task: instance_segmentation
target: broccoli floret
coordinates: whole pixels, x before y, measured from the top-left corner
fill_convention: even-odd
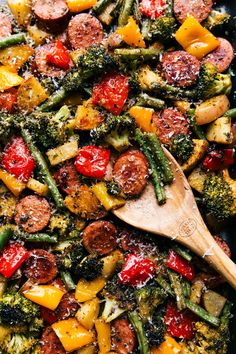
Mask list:
[[[119,186],[116,182],[112,180],[113,181],[107,181],[106,184],[107,192],[111,195],[115,196],[119,196],[122,192]]]
[[[33,337],[21,334],[9,334],[4,340],[1,344],[1,349],[3,349],[5,354],[24,354],[34,347],[38,340]]]
[[[174,38],[174,32],[175,34],[177,28],[177,24],[175,18],[173,17],[166,17],[164,16],[159,18],[152,22],[150,30],[152,37],[156,38],[162,42],[168,42],[172,39]]]
[[[70,112],[67,106],[62,106],[59,111],[55,114],[50,113],[48,114],[36,113],[28,117],[25,122],[24,125],[25,128],[28,129],[35,141],[37,142],[46,149],[48,149],[64,143],[67,140],[69,132],[67,128],[67,124],[70,117]]]
[[[144,331],[150,347],[157,347],[164,341],[165,329],[164,323],[163,319],[165,314],[165,308],[161,307],[160,306],[153,314],[152,318],[144,324]]]
[[[208,212],[213,214],[217,219],[226,219],[233,216],[236,212],[235,207],[235,197],[232,189],[229,182],[224,178],[223,172],[218,174],[209,174],[204,183],[203,194],[203,202]]]
[[[33,320],[39,315],[39,310],[38,306],[18,293],[5,293],[0,300],[0,322],[4,325],[8,325],[29,324]]]
[[[100,276],[101,276],[103,267],[103,260],[102,260],[98,258],[88,256],[83,259],[75,268],[72,269],[73,273],[77,279],[83,278],[89,281],[93,280]]]
[[[112,146],[118,151],[122,151],[128,148],[130,144],[129,139],[134,129],[134,121],[131,117],[127,116],[114,116],[110,114],[107,117],[105,121],[96,128],[91,130],[90,134],[92,138],[95,143],[105,142]]]
[[[120,307],[120,306],[116,299],[115,299],[108,297],[106,298],[105,299],[105,303],[104,308],[102,313],[102,317],[107,323],[110,322],[118,317],[123,313],[125,312],[125,309]]]
[[[69,241],[65,241],[58,244],[56,246],[53,250],[56,256],[57,267],[61,270],[68,270],[75,269],[75,268],[79,262],[80,263],[85,256],[86,254],[85,248],[83,246],[80,240],[76,240]]]
[[[175,135],[171,140],[170,150],[172,154],[177,160],[180,164],[182,164],[188,160],[192,153],[194,148],[194,144],[190,136],[189,135],[181,134],[177,134],[179,135]]]
[[[214,33],[220,31],[226,24],[227,26],[231,18],[231,15],[225,12],[221,12],[216,10],[212,10],[205,21],[201,24],[209,30]]]
[[[146,322],[152,318],[153,313],[157,306],[163,302],[166,296],[164,290],[156,286],[146,286],[136,291],[136,299],[139,313],[142,318],[143,321]]]

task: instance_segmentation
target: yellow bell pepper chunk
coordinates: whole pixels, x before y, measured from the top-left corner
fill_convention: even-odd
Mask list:
[[[16,197],[19,196],[22,191],[25,187],[26,185],[15,177],[6,171],[0,169],[0,179],[7,187]]]
[[[158,348],[152,348],[151,353],[154,354],[181,354],[182,351],[181,346],[171,337],[167,336],[166,335],[165,340]]]
[[[143,131],[146,132],[155,132],[155,128],[152,121],[152,117],[155,109],[138,106],[134,106],[130,108],[129,112],[130,116],[134,118],[138,127]]]
[[[24,64],[34,52],[33,48],[31,47],[27,44],[26,45],[22,44],[24,45],[17,45],[13,46],[0,50],[0,62],[4,65],[8,66],[18,71]]]
[[[18,86],[25,80],[17,74],[13,72],[12,71],[9,67],[5,66],[1,66],[0,69],[0,91],[3,91],[15,86]]]
[[[20,26],[26,26],[30,21],[32,12],[31,9],[31,1],[29,0],[7,0],[7,3],[15,19]]]
[[[27,183],[26,187],[29,189],[30,189],[36,193],[42,196],[46,196],[47,195],[49,191],[49,187],[45,184],[44,184],[33,178],[30,178]]]
[[[174,106],[184,114],[188,112],[190,110],[190,106],[191,106],[190,102],[184,101],[175,101],[174,104]]]
[[[34,42],[36,46],[42,44],[50,35],[49,33],[44,31],[40,29],[35,25],[31,26],[27,26],[27,30],[30,36]]]
[[[106,186],[104,182],[99,182],[92,187],[92,190],[98,199],[107,211],[108,210],[115,209],[120,207],[124,205],[125,204],[125,200],[124,198],[111,196],[107,191],[107,190]]]
[[[113,273],[115,271],[116,265],[118,261],[122,261],[124,260],[124,256],[122,252],[118,250],[115,250],[108,255],[102,258],[103,263],[102,276],[104,276],[106,279],[110,277]]]
[[[96,295],[105,285],[105,280],[103,277],[99,277],[91,281],[87,281],[84,279],[80,279],[77,285],[75,293],[75,297],[78,302],[85,302],[85,301],[93,299]]]
[[[88,9],[92,7],[96,4],[97,0],[67,0],[67,5],[70,11],[73,12],[81,12]]]
[[[135,47],[145,48],[145,43],[143,37],[137,24],[134,19],[130,16],[128,19],[128,23],[124,26],[117,29],[116,32],[117,33],[121,36],[123,41],[129,45]]]
[[[217,38],[209,31],[200,24],[193,16],[189,16],[180,27],[175,34],[175,37],[177,41],[187,52],[200,59],[213,50],[219,46],[219,42]]]
[[[111,333],[110,324],[105,322],[106,321],[101,318],[100,318],[95,321],[95,326],[97,334],[97,339],[99,350],[99,354],[104,354],[110,352],[111,348]]]
[[[99,312],[100,306],[100,302],[98,298],[96,296],[94,299],[84,302],[81,306],[77,312],[75,316],[80,323],[87,329],[90,330],[93,328],[95,320],[97,319]]]
[[[69,319],[60,321],[53,324],[52,323],[52,327],[63,346],[66,351],[69,352],[74,351],[84,346],[93,342],[94,340],[94,336],[93,332],[89,331],[82,326],[75,318],[71,318]]]
[[[65,292],[60,289],[59,288],[52,285],[33,285],[33,286],[28,289],[27,289],[22,292],[24,296],[33,302],[45,307],[51,310],[55,310],[57,307],[62,297],[65,293]]]

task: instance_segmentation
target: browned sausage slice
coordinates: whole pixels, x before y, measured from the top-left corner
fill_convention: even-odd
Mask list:
[[[190,54],[184,51],[174,51],[165,54],[161,59],[163,73],[165,78],[169,84],[176,85],[180,87],[185,87],[193,85],[196,81],[198,77],[201,65],[199,60]]]
[[[94,222],[90,224],[84,229],[83,234],[83,244],[87,251],[92,254],[104,255],[109,253],[114,250],[117,246],[117,230],[115,226],[110,222],[102,220]]]
[[[99,20],[95,17],[86,13],[82,13],[77,15],[70,20],[68,27],[68,35],[69,41],[71,45],[74,49],[86,49],[91,46],[95,44],[99,44],[102,42],[104,35],[102,25]]]
[[[189,132],[189,124],[186,117],[179,111],[177,109],[171,108],[167,108],[162,111],[163,112],[157,113],[156,111],[153,115],[153,121],[157,130],[157,135],[158,135],[161,142],[161,143],[169,145],[173,136],[181,133],[187,135]]]
[[[135,335],[133,330],[128,320],[124,319],[116,319],[113,323],[111,328],[112,348],[116,353],[121,354],[128,354],[133,352],[135,345]]]
[[[77,302],[73,293],[68,293],[64,294],[55,312],[56,316],[57,316],[58,320],[64,320],[70,317],[74,316],[77,311],[79,307],[78,303]]]
[[[62,191],[68,194],[72,194],[74,192],[78,191],[81,184],[79,181],[79,177],[76,171],[74,164],[70,162],[66,162],[54,175],[55,179]]]
[[[204,63],[210,63],[216,66],[219,72],[223,72],[228,68],[232,61],[234,57],[234,51],[232,46],[229,41],[223,38],[218,38],[219,42],[219,46],[213,51],[206,56],[202,61]]]
[[[114,165],[113,172],[113,176],[114,180],[118,183],[123,192],[129,196],[134,196],[138,195],[142,192],[146,185],[148,176],[148,164],[146,158],[143,153],[138,150],[130,150],[121,154]]]
[[[37,47],[35,50],[35,56],[33,65],[33,69],[35,68],[37,72],[38,72],[43,75],[50,77],[63,77],[66,73],[66,71],[60,68],[50,64],[47,61],[47,56],[52,49],[54,44],[53,43],[49,43],[42,46]]]
[[[174,12],[175,16],[180,23],[184,22],[186,18],[190,15],[191,15],[196,18],[199,22],[201,22],[205,19],[206,19],[210,12],[213,4],[212,0],[174,0]]]
[[[229,257],[231,257],[231,251],[227,243],[219,236],[214,236],[214,238],[217,243],[226,254]]]
[[[48,327],[44,329],[40,342],[42,354],[66,354],[66,352],[63,347],[59,339],[51,327]]]
[[[65,0],[34,0],[32,8],[33,11],[38,20],[51,31],[57,31],[57,30],[61,31],[61,27],[65,22],[65,21],[69,14],[69,8],[68,8]]]
[[[0,38],[5,37],[10,35],[12,31],[11,19],[5,14],[1,12],[0,13]]]
[[[30,252],[30,256],[29,257],[26,261],[24,265],[24,273],[26,277],[32,281],[37,283],[40,284],[44,284],[50,282],[56,277],[57,271],[56,263],[54,255],[45,250],[41,249],[35,249]]]
[[[51,210],[50,206],[48,202],[45,198],[38,197],[38,196],[31,195],[23,198],[19,202],[16,206],[16,210],[15,219],[16,224],[23,228],[24,231],[30,233],[35,233],[42,230],[48,225],[51,215]]]

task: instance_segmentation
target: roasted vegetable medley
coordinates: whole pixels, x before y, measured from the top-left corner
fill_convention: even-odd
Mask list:
[[[122,206],[131,198],[139,198],[149,182],[153,184],[159,208],[164,208],[168,200],[168,185],[175,182],[174,175],[162,146],[166,147],[175,157],[186,174],[204,216],[210,217],[213,223],[225,222],[236,215],[236,181],[232,178],[235,162],[236,126],[233,121],[236,116],[236,110],[230,106],[228,97],[232,88],[230,66],[234,56],[233,48],[225,36],[235,29],[235,18],[215,10],[211,0],[31,0],[7,0],[7,5],[2,7],[0,15],[0,354],[130,354],[227,354],[230,337],[231,304],[223,278],[210,268],[205,261],[178,244],[131,228],[118,220],[109,212]],[[220,236],[215,236],[216,241],[230,258],[230,248]]]

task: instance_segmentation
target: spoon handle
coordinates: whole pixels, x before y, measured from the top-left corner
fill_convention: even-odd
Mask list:
[[[181,223],[179,230],[179,234],[176,240],[184,245],[189,248],[195,253],[202,257],[219,273],[225,278],[232,287],[236,290],[236,265],[225,253],[219,246],[206,227],[203,221],[190,218]]]

